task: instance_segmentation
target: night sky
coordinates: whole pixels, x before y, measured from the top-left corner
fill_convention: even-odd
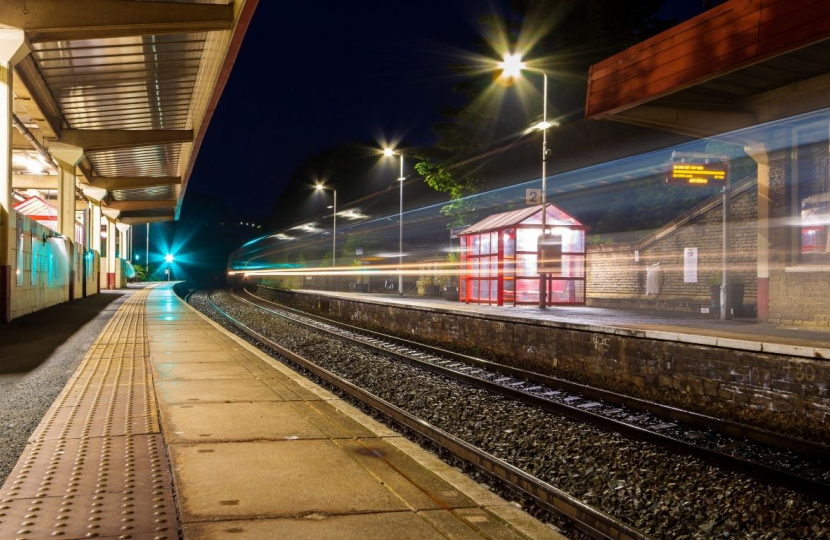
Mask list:
[[[487,12],[505,6],[508,1],[486,2],[479,0],[420,0],[416,3],[384,0],[353,0],[349,2],[280,2],[260,0],[230,77],[201,148],[188,189],[218,196],[233,210],[255,215],[266,215],[289,175],[304,156],[342,142],[371,139],[404,138],[409,144],[428,145],[434,141],[430,126],[439,119],[438,110],[453,102],[452,85],[456,82],[448,68],[454,52],[475,50],[477,39],[476,21]],[[660,15],[682,21],[702,11],[702,0],[668,0]]]

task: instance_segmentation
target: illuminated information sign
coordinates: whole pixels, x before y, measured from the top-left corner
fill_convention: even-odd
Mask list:
[[[727,185],[728,167],[728,161],[722,158],[717,158],[699,154],[685,155],[675,153],[671,161],[666,164],[664,171],[664,179],[666,183],[671,185],[702,186],[716,186],[721,187]]]

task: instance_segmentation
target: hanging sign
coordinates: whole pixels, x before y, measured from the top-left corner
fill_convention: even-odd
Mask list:
[[[692,248],[684,248],[684,283],[698,283],[698,248],[694,247]]]
[[[550,274],[553,278],[559,276],[562,268],[562,237],[559,235],[548,234],[539,236],[537,260],[537,272],[540,273]]]
[[[729,170],[729,158],[725,156],[706,154],[673,152],[670,161],[664,165],[663,173],[665,183],[672,185],[695,186],[715,186],[722,187],[727,185]]]
[[[526,204],[529,206],[535,206],[541,204],[541,197],[542,189],[526,189]]]

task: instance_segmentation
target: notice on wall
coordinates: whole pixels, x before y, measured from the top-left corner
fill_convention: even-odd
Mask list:
[[[639,250],[634,250],[634,262],[637,263],[640,261],[640,255]]]
[[[698,248],[694,247],[692,248],[684,248],[684,283],[698,283]]]

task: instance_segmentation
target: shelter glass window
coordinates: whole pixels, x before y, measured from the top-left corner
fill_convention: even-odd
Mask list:
[[[516,249],[516,241],[514,232],[511,230],[509,230],[504,232],[503,238],[504,242],[504,257],[514,257]]]
[[[490,235],[488,234],[481,235],[480,252],[483,256],[490,253]]]
[[[517,265],[516,270],[517,276],[522,276],[526,277],[531,276],[536,276],[537,264],[537,254],[519,254],[517,257]]]
[[[478,235],[473,235],[469,238],[472,243],[472,254],[475,255],[479,255],[480,253],[480,236]]]
[[[826,123],[816,126],[809,126],[797,131],[797,193],[800,212],[800,238],[799,261],[804,264],[826,264],[830,263],[830,201],[830,151],[828,139],[828,125]]]
[[[537,229],[523,229],[521,228],[517,230],[516,239],[516,249],[520,252],[536,252],[538,241],[541,231]]]
[[[539,289],[539,279],[517,279],[516,286],[516,302],[533,302],[538,301]]]

